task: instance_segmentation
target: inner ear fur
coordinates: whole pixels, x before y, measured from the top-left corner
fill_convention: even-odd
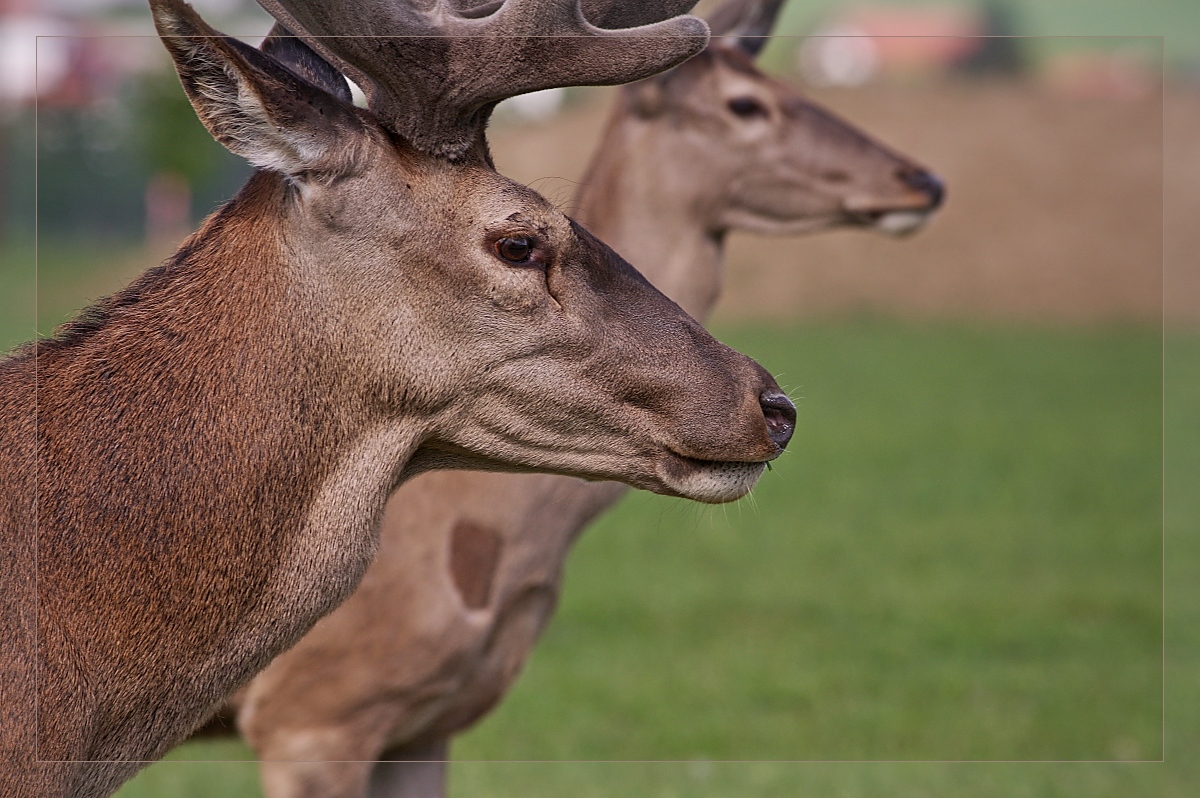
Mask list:
[[[626,106],[631,112],[641,118],[649,119],[664,113],[672,103],[672,98],[685,98],[694,91],[697,81],[710,80],[714,64],[716,48],[711,44],[706,49],[686,62],[658,75],[624,86],[623,95]]]
[[[154,0],[152,6],[158,32],[171,56],[185,92],[202,123],[219,143],[254,165],[296,177],[311,173],[347,172],[353,169],[355,147],[347,146],[365,136],[364,127],[354,107],[308,83],[259,50],[214,30],[180,0]]]
[[[639,117],[648,119],[657,116],[664,109],[666,100],[664,87],[659,76],[655,76],[626,86],[623,90],[626,104],[630,111]]]

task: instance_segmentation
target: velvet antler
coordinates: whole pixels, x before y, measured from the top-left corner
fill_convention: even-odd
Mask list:
[[[668,12],[694,4],[680,0],[665,0],[660,4],[593,2],[586,11],[577,0],[499,0],[464,10],[445,0],[418,3],[395,0],[360,0],[355,4],[301,0],[259,0],[260,4],[285,27],[365,91],[369,107],[395,132],[422,150],[454,160],[481,143],[488,116],[497,102],[512,96],[557,86],[621,84],[645,78],[678,64],[703,49],[708,39],[708,25],[695,17],[683,16],[617,29],[598,27],[587,20],[617,25],[662,19]]]

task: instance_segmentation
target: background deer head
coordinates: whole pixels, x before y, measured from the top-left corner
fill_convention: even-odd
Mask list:
[[[700,55],[670,71],[622,89],[624,112],[642,121],[641,125],[619,122],[632,139],[628,149],[642,151],[647,159],[665,158],[698,165],[694,170],[677,170],[665,188],[681,199],[680,206],[701,219],[714,237],[734,228],[773,234],[801,233],[838,225],[870,226],[888,233],[907,233],[919,228],[941,203],[945,192],[939,179],[922,166],[894,152],[806,98],[794,88],[764,74],[754,66],[782,6],[782,0],[745,0],[723,4],[710,18],[714,40]]]
[[[617,245],[650,280],[684,308],[701,318],[711,310],[722,290],[725,237],[730,230],[776,234],[803,234],[836,227],[863,227],[896,234],[914,232],[936,211],[945,195],[940,179],[916,162],[893,151],[801,95],[797,89],[760,71],[752,60],[763,50],[782,4],[781,0],[728,0],[710,16],[715,36],[703,52],[671,71],[622,88],[602,140],[584,178],[576,202],[578,219]]]

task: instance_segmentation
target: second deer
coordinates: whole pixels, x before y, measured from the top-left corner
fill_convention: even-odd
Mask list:
[[[355,595],[250,683],[226,711],[260,756],[265,792],[270,798],[388,796],[443,796],[449,741],[488,712],[510,687],[554,609],[565,559],[580,531],[626,491],[621,485],[547,476],[441,472],[420,477],[393,494],[382,523],[381,551]],[[698,317],[710,311],[721,291],[724,237],[734,229],[780,234],[856,225],[896,233],[914,230],[940,206],[943,186],[930,171],[876,142],[753,66],[782,3],[731,0],[709,19],[715,38],[705,51],[668,73],[623,88],[577,198],[578,219],[629,257],[662,290]]]

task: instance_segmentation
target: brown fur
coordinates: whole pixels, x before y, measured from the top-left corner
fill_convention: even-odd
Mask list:
[[[379,125],[373,116],[316,90],[253,49],[217,35],[177,0],[153,0],[156,20],[201,120],[229,147],[263,168],[171,258],[58,333],[0,363],[0,550],[3,554],[0,667],[5,693],[0,715],[0,796],[102,796],[189,734],[227,696],[352,591],[377,549],[376,524],[389,494],[405,477],[439,466],[552,472],[627,481],[663,492],[719,501],[706,487],[730,461],[759,465],[782,449],[766,401],[779,390],[758,365],[718,344],[615,254],[531,191],[502,178],[480,161],[451,163],[416,150]],[[515,235],[534,239],[537,259],[527,265],[506,264],[492,250],[494,240]],[[695,476],[685,484],[673,477],[682,467]]]
[[[261,757],[264,783],[269,798],[388,796],[431,798],[444,792],[444,765],[438,761],[395,761],[446,749],[451,738],[488,712],[509,688],[553,610],[565,559],[574,540],[591,520],[624,494],[620,485],[546,476],[444,472],[423,476],[393,493],[383,517],[381,550],[358,591],[291,650],[280,656],[236,698],[239,728]],[[758,71],[736,43],[726,41],[664,76],[624,89],[578,196],[579,215],[592,229],[638,260],[653,282],[694,313],[708,313],[720,292],[722,241],[731,228],[797,233],[865,222],[845,207],[850,199],[869,204],[880,213],[910,209],[933,210],[936,202],[900,178],[921,169]],[[468,546],[463,530],[485,527],[499,536],[501,553],[483,610],[462,606],[454,557],[446,574],[444,552]],[[769,120],[741,120],[727,109],[729,98],[756,96],[771,113]],[[490,536],[479,556],[490,560]]]

